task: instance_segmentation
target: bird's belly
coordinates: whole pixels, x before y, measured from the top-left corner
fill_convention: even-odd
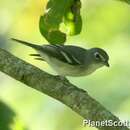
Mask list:
[[[84,67],[80,65],[73,65],[67,64],[63,62],[59,61],[55,59],[50,59],[52,60],[48,61],[48,63],[59,75],[66,76],[75,76],[73,77],[79,76],[83,76],[88,75],[96,70],[97,69],[89,69],[89,67],[85,66],[87,67]]]
[[[92,64],[94,65],[89,66],[85,65],[87,66],[77,65],[71,65],[60,61],[53,57],[49,57],[45,54],[42,53],[41,55],[44,60],[60,75],[63,76],[71,76],[75,77],[78,76],[76,77],[80,76],[84,76],[88,75],[92,73],[97,69],[101,67],[103,65],[97,65],[99,66]]]

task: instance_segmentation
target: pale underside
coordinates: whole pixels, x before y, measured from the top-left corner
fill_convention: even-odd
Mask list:
[[[81,76],[85,76],[90,74],[94,72],[94,71],[102,66],[104,65],[102,64],[92,64],[88,66],[86,65],[87,66],[83,65],[85,66],[81,65],[71,65],[64,62],[60,61],[53,57],[48,57],[46,54],[39,52],[42,58],[58,73],[58,75],[65,76],[75,76],[73,77]]]

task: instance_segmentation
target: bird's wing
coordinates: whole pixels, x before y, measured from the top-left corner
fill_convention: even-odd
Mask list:
[[[63,62],[73,65],[81,65],[86,61],[84,60],[87,52],[87,50],[80,47],[67,45],[44,45],[43,47],[43,51],[50,56],[58,59]]]
[[[60,60],[60,61],[73,65],[81,65],[85,62],[85,58],[86,56],[87,50],[80,47],[69,45],[45,45],[41,47],[40,45],[36,45],[28,42],[13,38],[12,39],[12,40],[25,45],[33,48],[42,53],[45,53],[51,57],[53,57]],[[39,56],[39,54],[33,54],[30,56]],[[39,57],[37,58],[35,59],[37,59],[41,58]]]

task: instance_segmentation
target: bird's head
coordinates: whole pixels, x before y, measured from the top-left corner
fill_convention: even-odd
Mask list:
[[[109,57],[105,50],[104,50],[100,48],[93,48],[89,49],[89,57],[91,57],[91,60],[92,64],[99,65],[100,67],[105,65],[105,66],[109,67],[110,66],[108,60],[109,62]]]

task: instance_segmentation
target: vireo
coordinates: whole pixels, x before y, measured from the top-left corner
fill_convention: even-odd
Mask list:
[[[24,45],[29,46],[35,49],[38,53],[39,54],[31,54],[31,56],[36,56],[36,58],[34,59],[46,61],[59,75],[64,76],[83,76],[88,75],[95,71],[99,68],[105,66],[109,67],[109,62],[108,64],[109,57],[107,53],[102,49],[101,48],[97,48],[85,49],[80,47],[69,45],[61,45],[57,44],[53,45],[42,45],[44,46],[37,45],[13,38],[11,39],[15,41],[24,44]]]

